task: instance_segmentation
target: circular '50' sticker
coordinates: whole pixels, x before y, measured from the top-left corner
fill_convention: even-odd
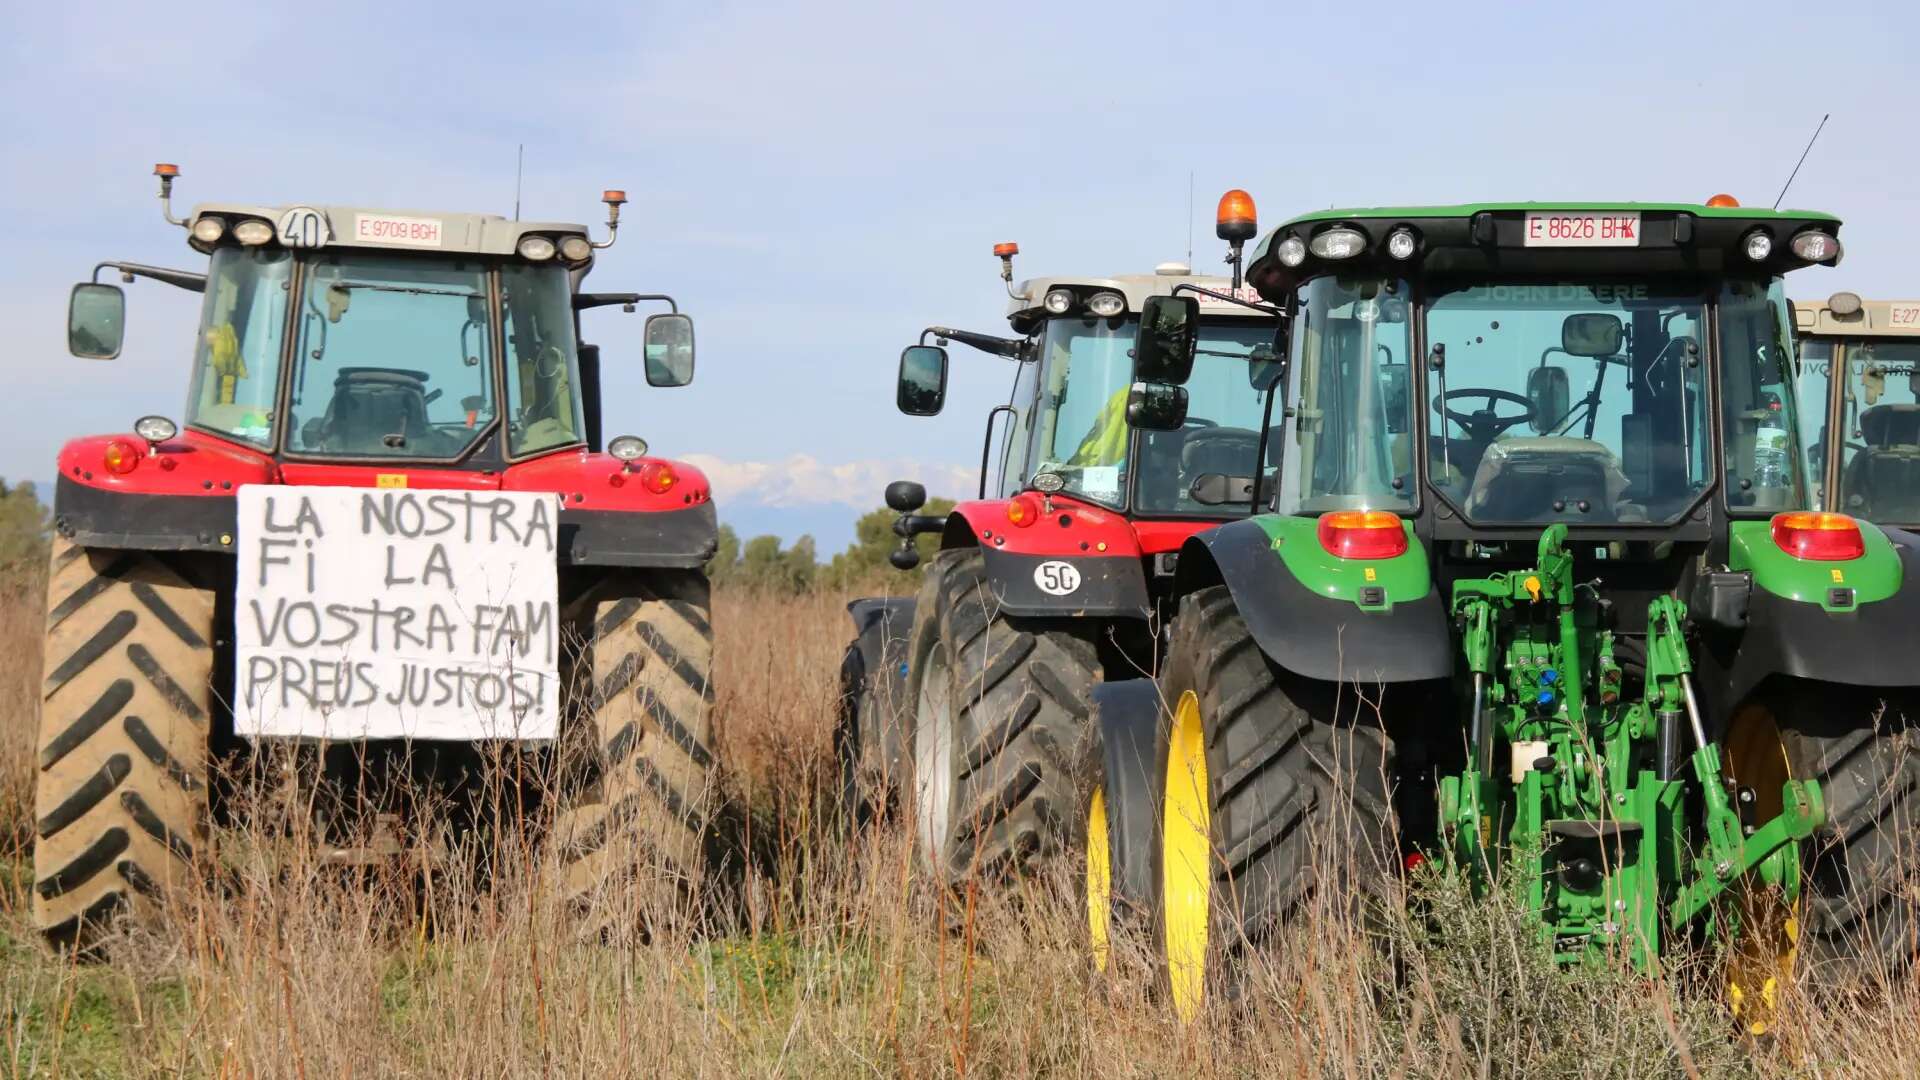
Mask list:
[[[1036,586],[1043,592],[1056,596],[1066,596],[1076,591],[1081,583],[1081,574],[1072,564],[1062,561],[1046,561],[1036,567],[1033,576]]]

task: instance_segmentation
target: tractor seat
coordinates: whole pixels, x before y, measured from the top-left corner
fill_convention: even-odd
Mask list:
[[[1644,520],[1644,516],[1619,504],[1628,480],[1607,448],[1594,440],[1562,437],[1521,437],[1496,440],[1480,459],[1464,509],[1471,518],[1487,522],[1586,521],[1609,523],[1625,520]],[[1590,507],[1584,514],[1577,507],[1582,500]]]
[[[397,369],[342,368],[334,384],[334,394],[326,412],[324,449],[330,452],[359,455],[387,455],[396,449],[385,444],[386,435],[403,435],[410,443],[434,434],[427,417],[424,390],[425,374]]]
[[[1847,462],[1842,483],[1846,509],[1876,521],[1899,522],[1920,521],[1920,404],[1881,404],[1865,410],[1858,419],[1864,447]]]

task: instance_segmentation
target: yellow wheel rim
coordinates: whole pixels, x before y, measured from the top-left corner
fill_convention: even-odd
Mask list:
[[[1103,787],[1096,787],[1089,801],[1086,828],[1086,899],[1092,957],[1096,971],[1102,973],[1107,970],[1110,952],[1111,860],[1107,815]]]
[[[1772,1028],[1778,1013],[1782,988],[1792,974],[1798,939],[1798,901],[1791,904],[1770,888],[1743,889],[1740,904],[1741,929],[1729,964],[1728,1003],[1735,1020],[1751,1035],[1764,1035]],[[1723,771],[1729,780],[1754,792],[1753,821],[1766,822],[1783,811],[1782,787],[1793,775],[1773,713],[1763,705],[1749,704],[1734,715],[1723,751]]]
[[[1174,715],[1165,776],[1162,825],[1161,894],[1165,958],[1175,1011],[1184,1021],[1195,1017],[1204,999],[1206,949],[1208,941],[1211,868],[1210,795],[1206,765],[1204,726],[1197,696],[1189,690],[1180,696]]]

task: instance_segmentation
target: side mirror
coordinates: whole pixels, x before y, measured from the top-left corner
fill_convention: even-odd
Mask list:
[[[1532,405],[1532,415],[1529,425],[1536,434],[1547,434],[1566,417],[1570,408],[1570,392],[1569,379],[1565,369],[1557,366],[1541,366],[1530,371],[1527,380],[1527,396]]]
[[[1144,303],[1134,349],[1133,376],[1137,383],[1180,385],[1189,378],[1194,361],[1199,313],[1198,301],[1190,296],[1150,296]]]
[[[936,416],[943,409],[947,380],[948,353],[943,347],[916,345],[905,348],[900,356],[896,402],[901,412],[914,416]]]
[[[1171,431],[1183,427],[1188,410],[1189,394],[1183,386],[1148,382],[1136,382],[1130,389],[1126,409],[1128,422],[1131,426],[1147,430]]]
[[[663,313],[649,316],[644,326],[644,360],[647,383],[656,387],[678,387],[690,384],[694,377],[695,355],[693,324],[689,316],[676,313]]]
[[[123,291],[115,284],[81,283],[74,286],[70,295],[68,330],[69,349],[74,356],[89,359],[112,360],[120,354],[124,340],[125,297]]]
[[[1581,313],[1567,316],[1563,323],[1563,349],[1571,355],[1587,358],[1609,357],[1618,354],[1622,347],[1624,339],[1623,323],[1619,316],[1608,313]]]

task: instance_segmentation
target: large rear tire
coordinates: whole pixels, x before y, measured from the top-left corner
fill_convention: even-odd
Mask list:
[[[1075,757],[1089,721],[1091,691],[1101,672],[1091,629],[1007,616],[998,610],[981,552],[967,549],[939,553],[929,571],[917,604],[911,656],[912,780],[918,848],[928,867],[949,882],[1022,872],[1061,852],[1074,835],[1077,812]]]
[[[1389,880],[1394,818],[1390,794],[1393,747],[1377,710],[1350,687],[1300,678],[1277,667],[1259,649],[1227,588],[1215,586],[1185,597],[1173,622],[1161,690],[1175,713],[1161,750],[1162,814],[1152,876],[1155,937],[1163,985],[1182,1019],[1192,1019],[1204,1004],[1209,981],[1243,940],[1257,941],[1298,919],[1321,894],[1342,908],[1381,892]]]
[[[1809,973],[1817,983],[1902,975],[1914,964],[1920,945],[1920,713],[1911,694],[1886,699],[1873,692],[1823,685],[1795,687],[1777,714],[1784,747],[1793,777],[1817,780],[1826,801],[1828,824],[1802,847],[1809,850],[1798,945]]]
[[[609,929],[628,914],[615,900],[617,887],[665,878],[685,896],[697,895],[704,883],[706,852],[715,799],[715,758],[711,736],[711,685],[712,643],[710,587],[704,575],[691,571],[652,571],[611,575],[593,584],[572,606],[573,623],[583,637],[575,682],[585,706],[571,712],[592,739],[587,784],[570,793],[556,820],[567,897],[599,929]]]
[[[197,587],[150,553],[87,549],[57,539],[49,579],[37,767],[33,916],[37,928],[53,942],[85,946],[122,911],[150,917],[149,897],[192,879],[205,864],[207,853],[207,752],[212,699],[214,591]]]

